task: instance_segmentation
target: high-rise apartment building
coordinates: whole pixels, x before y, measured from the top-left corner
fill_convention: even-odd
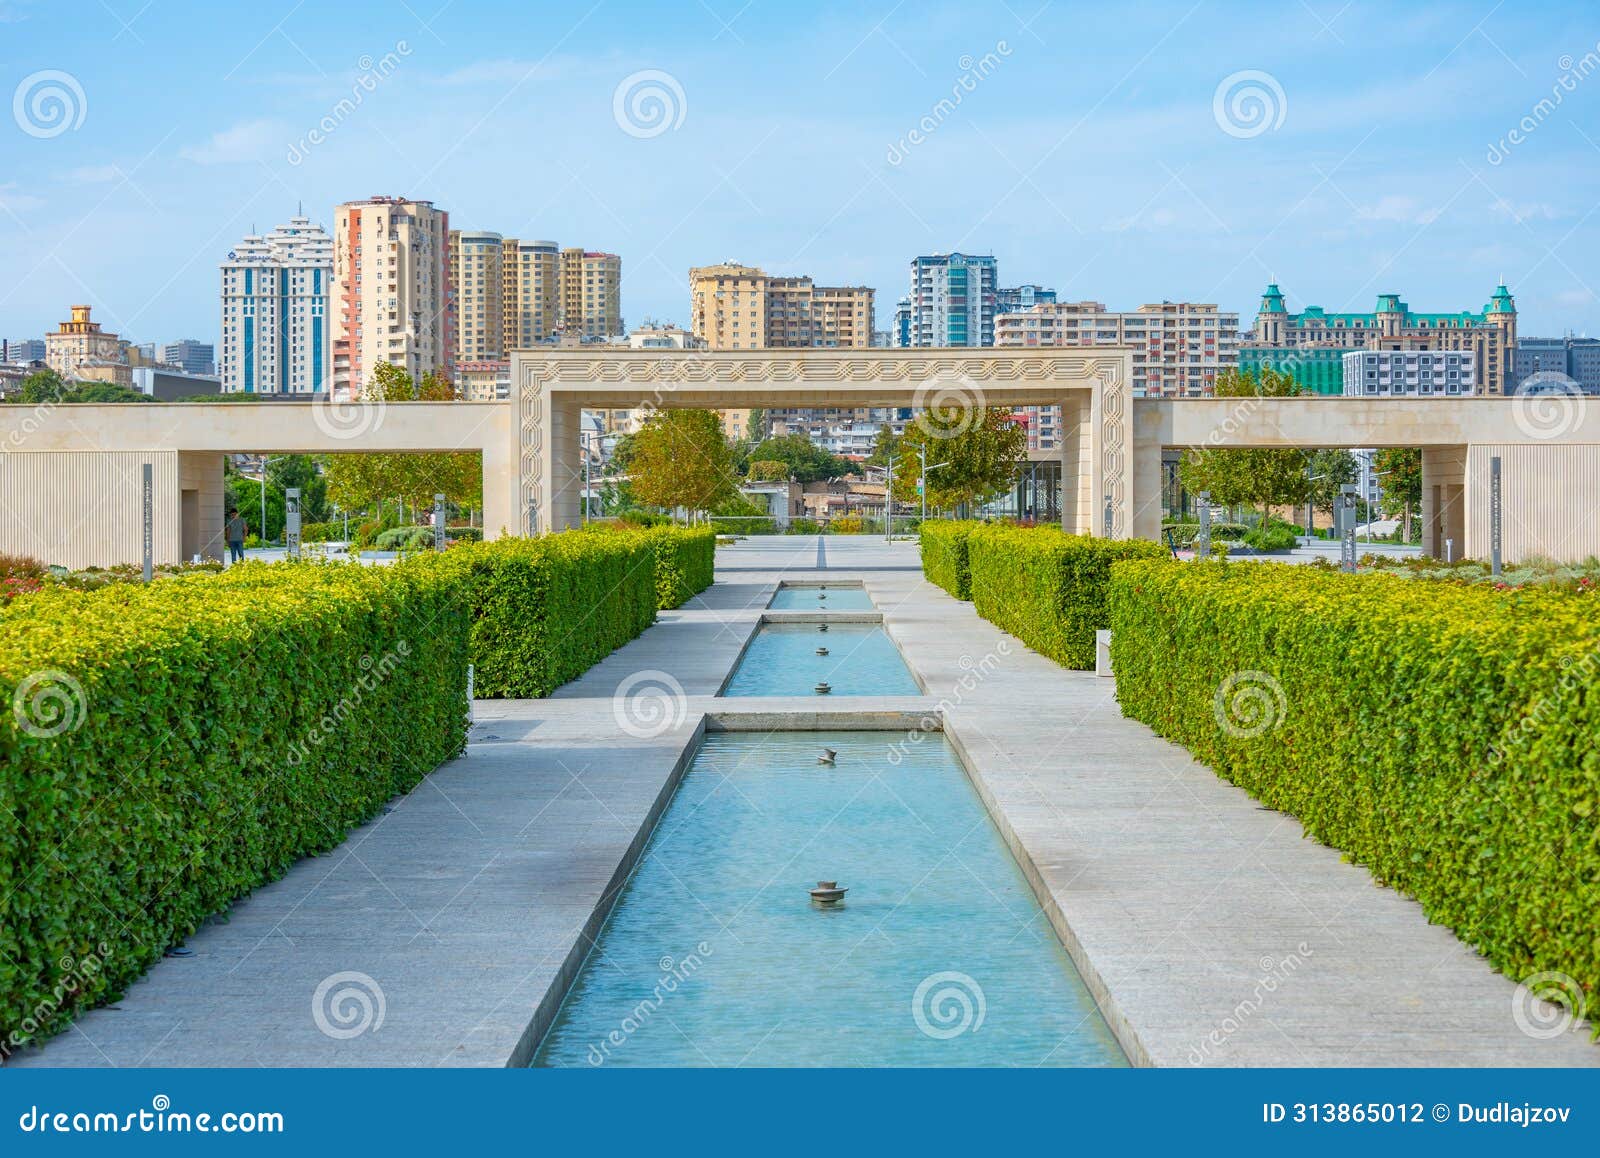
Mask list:
[[[495,232],[451,230],[449,234],[450,282],[454,292],[454,307],[457,329],[456,362],[461,363],[501,360],[505,350],[503,320],[504,282],[503,273],[504,238]]]
[[[1147,304],[1134,311],[1111,311],[1101,302],[1087,301],[1037,305],[1026,311],[1001,315],[996,322],[997,347],[1034,347],[1125,346],[1132,347],[1132,389],[1135,397],[1199,397],[1212,394],[1218,372],[1237,366],[1239,342],[1237,313],[1222,312],[1212,303],[1167,302]],[[1063,434],[1058,406],[1023,407],[1030,449],[1048,450],[1057,447]]]
[[[911,290],[909,297],[908,344],[913,347],[985,347],[994,345],[997,296],[997,262],[993,256],[953,253],[914,257],[910,266]]]
[[[564,335],[595,339],[623,335],[620,305],[620,257],[616,254],[588,251],[579,246],[560,250],[559,302],[560,306],[560,327]]]
[[[690,270],[691,328],[696,337],[715,350],[785,348],[867,348],[872,343],[875,290],[857,286],[818,286],[808,276],[786,277],[769,276],[760,269],[728,262]]]
[[[175,342],[164,343],[156,350],[156,360],[165,365],[176,366],[186,373],[196,375],[212,375],[215,370],[215,348],[211,344],[192,339],[182,339]]]
[[[397,364],[415,379],[432,372],[453,380],[456,342],[451,284],[448,214],[428,202],[390,196],[341,204],[336,211],[334,242],[334,281],[338,291],[334,313],[333,388],[348,396],[357,396],[379,364]]]
[[[108,381],[129,386],[131,378],[127,347],[116,334],[105,331],[91,317],[92,307],[88,305],[72,305],[70,320],[59,323],[58,329],[45,335],[46,361],[48,367],[64,378],[72,380]]]
[[[1504,394],[1513,383],[1513,354],[1516,347],[1516,310],[1513,298],[1504,284],[1498,286],[1483,310],[1451,313],[1416,313],[1395,293],[1380,294],[1373,313],[1331,313],[1312,305],[1293,315],[1287,311],[1282,293],[1276,284],[1268,285],[1255,320],[1255,346],[1328,348],[1345,350],[1470,351],[1474,356],[1479,393]]]
[[[1212,393],[1218,371],[1237,366],[1239,342],[1239,314],[1220,311],[1215,303],[1164,302],[1144,305],[1134,311],[1111,311],[1101,302],[1083,301],[1040,305],[1024,312],[1001,315],[996,324],[998,347],[1098,346],[1132,346],[1132,386],[1135,396],[1198,397]]]
[[[557,332],[561,310],[559,246],[553,241],[506,238],[503,243],[501,314],[506,357],[510,350],[527,348],[550,339]]]
[[[333,352],[332,316],[333,241],[324,228],[298,215],[266,235],[246,236],[221,265],[221,353],[219,369],[224,393],[313,393],[328,390],[332,380]]]

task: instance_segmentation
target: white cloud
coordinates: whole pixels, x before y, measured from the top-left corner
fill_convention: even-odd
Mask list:
[[[93,185],[121,182],[127,177],[124,171],[115,163],[100,165],[83,166],[67,171],[61,175],[61,180],[72,184]]]
[[[45,199],[23,191],[16,182],[0,183],[0,208],[15,213],[24,212],[42,207],[46,204]]]
[[[232,164],[264,160],[280,151],[288,136],[281,126],[271,120],[259,119],[240,123],[213,135],[205,144],[181,148],[179,156],[203,165]]]
[[[1387,222],[1414,225],[1427,225],[1438,219],[1442,210],[1437,207],[1424,207],[1415,199],[1407,196],[1391,194],[1382,197],[1374,205],[1358,206],[1356,212],[1356,220]]]
[[[1502,197],[1498,197],[1486,206],[1490,212],[1519,224],[1529,220],[1556,220],[1566,215],[1561,211],[1546,202],[1514,202]]]

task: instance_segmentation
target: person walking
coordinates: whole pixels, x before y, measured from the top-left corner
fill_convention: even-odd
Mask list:
[[[230,556],[230,564],[244,561],[244,540],[247,533],[247,525],[236,508],[230,508],[226,525],[226,535]]]

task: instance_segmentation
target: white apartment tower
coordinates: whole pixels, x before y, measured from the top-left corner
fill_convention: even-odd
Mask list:
[[[451,284],[448,214],[427,202],[394,197],[378,197],[341,204],[336,211],[334,241],[334,280],[335,284],[333,382],[342,396],[357,396],[378,365],[388,363],[400,366],[416,380],[431,371],[453,381],[456,342],[453,291]]]
[[[329,305],[333,280],[333,244],[328,232],[305,217],[299,215],[264,236],[246,236],[221,266],[221,343],[217,358],[223,393],[312,393],[327,390],[331,382],[333,341]]]

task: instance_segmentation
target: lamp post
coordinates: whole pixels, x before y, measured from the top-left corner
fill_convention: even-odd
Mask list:
[[[266,530],[267,526],[265,493],[266,489],[266,476],[267,466],[273,461],[278,461],[288,456],[282,455],[262,458],[259,475],[261,520],[259,531],[259,536],[264,545],[267,541]]]
[[[931,465],[927,464],[927,447],[925,442],[919,446],[919,456],[920,468],[918,488],[921,500],[921,521],[926,522],[927,500],[927,477],[930,471],[949,465],[948,461]]]

